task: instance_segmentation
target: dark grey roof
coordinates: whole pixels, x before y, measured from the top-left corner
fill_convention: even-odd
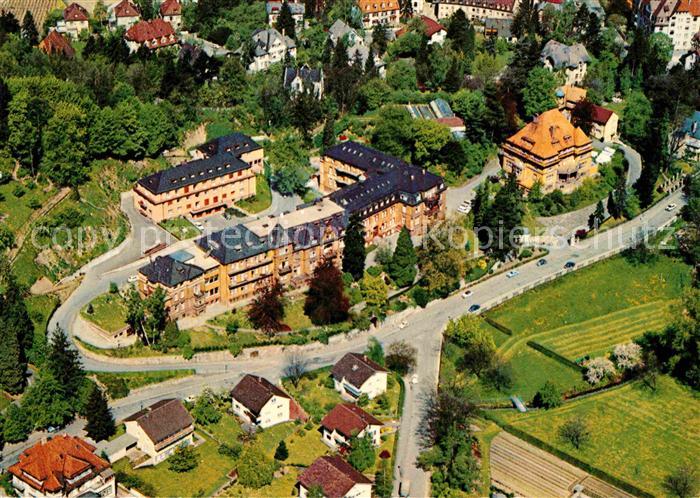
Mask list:
[[[125,419],[125,422],[135,421],[144,431],[153,443],[157,444],[193,426],[194,421],[180,400],[171,398],[159,401]]]
[[[249,152],[263,148],[249,136],[239,132],[235,132],[209,141],[197,148],[201,152],[208,156],[212,156],[225,153],[229,153],[237,157]]]
[[[231,392],[231,396],[243,405],[252,413],[257,416],[268,401],[274,396],[291,399],[286,393],[263,377],[246,374]]]
[[[565,67],[575,67],[582,62],[590,62],[590,57],[583,44],[577,43],[570,46],[559,42],[555,40],[549,40],[541,52],[541,61],[549,59],[553,67],[557,69]]]
[[[307,65],[303,65],[301,68],[285,67],[284,72],[283,83],[285,88],[289,87],[294,79],[298,76],[310,87],[315,83],[320,83],[322,79],[322,70],[318,69],[312,69]]]
[[[340,161],[349,164],[370,174],[382,170],[405,167],[410,165],[408,163],[400,159],[389,155],[360,143],[352,141],[347,141],[331,147],[325,150],[324,155]]]
[[[145,276],[151,283],[158,283],[170,287],[176,286],[183,282],[194,279],[204,273],[203,269],[191,264],[180,262],[169,256],[157,256],[155,260],[140,268],[139,272]]]
[[[294,40],[285,35],[283,35],[273,28],[267,29],[256,29],[252,34],[254,52],[256,57],[266,55],[269,51],[271,46],[277,42],[285,45],[286,49],[291,49],[296,47]]]

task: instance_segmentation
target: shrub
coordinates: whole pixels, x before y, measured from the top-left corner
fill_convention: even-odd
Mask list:
[[[367,394],[366,393],[362,393],[357,399],[357,405],[361,407],[367,406],[369,403],[369,398]]]
[[[12,193],[16,198],[20,198],[24,196],[26,192],[22,186],[20,185],[16,185],[18,186],[15,186]]]
[[[258,489],[264,486],[269,485],[272,481],[275,468],[275,463],[259,450],[255,448],[247,448],[240,456],[237,469],[238,471],[239,483],[244,486],[249,488]]]
[[[94,313],[94,309],[92,303],[89,303],[86,310],[87,314],[92,315]]]
[[[698,489],[700,482],[696,468],[690,464],[681,464],[675,471],[664,479],[663,486],[671,496],[675,496],[681,498],[689,498],[694,496],[698,496]]]
[[[38,199],[34,198],[29,201],[28,205],[31,209],[35,210],[39,209],[42,205],[40,201]]]
[[[571,444],[574,448],[579,449],[587,443],[590,439],[590,433],[583,418],[578,417],[565,422],[559,429],[559,435],[562,440]]]
[[[627,344],[620,344],[615,346],[613,353],[616,365],[621,370],[634,370],[643,367],[642,354],[642,347],[635,343],[629,343]]]
[[[523,249],[520,255],[521,260],[522,259],[526,259],[532,257],[533,253],[531,249],[527,248],[525,249]]]
[[[182,349],[182,355],[185,360],[190,360],[193,358],[194,354],[194,350],[190,344],[186,344]]]
[[[429,301],[429,293],[425,288],[421,287],[416,287],[412,292],[412,296],[417,305],[422,308],[426,307]]]
[[[289,456],[289,453],[286,444],[284,440],[280,441],[277,447],[274,455],[274,459],[277,460],[282,461],[286,460]]]
[[[105,385],[108,395],[113,399],[123,398],[129,395],[130,390],[126,381],[124,378],[109,376],[104,379],[101,379],[101,382]]]
[[[376,266],[372,266],[368,268],[367,267],[366,271],[370,276],[374,277],[378,277],[382,274],[382,270],[380,267]]]
[[[613,376],[616,372],[614,365],[610,360],[604,357],[597,357],[585,363],[586,371],[585,375],[588,382],[593,385],[597,384],[606,378]]]
[[[118,285],[114,282],[110,282],[109,287],[109,291],[111,294],[115,294],[118,293]]]
[[[241,344],[237,342],[236,342],[231,341],[228,346],[228,349],[230,353],[233,357],[236,357],[242,352],[243,348]]]
[[[323,386],[329,389],[335,389],[335,383],[333,377],[330,375],[328,375],[324,377],[323,382]]]
[[[197,453],[193,447],[187,446],[182,446],[175,451],[169,458],[168,461],[170,470],[179,473],[188,472],[196,468],[198,464]]]
[[[535,407],[548,409],[560,406],[562,402],[562,396],[557,387],[551,381],[546,381],[545,383],[535,395],[532,402]]]
[[[239,325],[238,320],[234,319],[226,324],[226,332],[228,336],[234,335],[238,332],[239,328]]]
[[[243,447],[241,443],[237,442],[231,443],[224,443],[219,446],[218,451],[219,454],[235,459],[241,454]]]

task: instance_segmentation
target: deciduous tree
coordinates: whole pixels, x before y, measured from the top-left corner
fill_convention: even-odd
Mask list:
[[[266,283],[258,287],[255,297],[248,310],[248,317],[254,326],[268,333],[273,333],[283,329],[283,325],[282,321],[285,313],[284,308],[284,290],[282,286],[278,281]]]
[[[348,456],[348,462],[358,471],[362,472],[368,469],[374,465],[376,457],[376,452],[370,437],[364,436],[366,437],[359,438],[355,437],[350,439],[350,452]]]
[[[341,322],[347,319],[349,308],[349,299],[345,294],[341,273],[332,259],[326,259],[315,268],[306,296],[304,311],[314,324],[321,325]]]

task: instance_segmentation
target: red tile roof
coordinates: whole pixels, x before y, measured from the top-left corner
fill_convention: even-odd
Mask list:
[[[591,107],[592,112],[591,116],[591,120],[595,123],[603,125],[606,124],[612,115],[613,111],[597,105],[593,104]]]
[[[83,7],[77,3],[73,3],[66,7],[63,11],[63,19],[68,22],[77,21],[88,21],[89,17],[87,10]]]
[[[160,6],[160,12],[161,16],[170,16],[181,15],[182,9],[181,5],[179,0],[164,0]]]
[[[691,16],[696,17],[700,17],[700,0],[680,0],[676,8],[676,12],[688,12]]]
[[[140,12],[137,6],[128,0],[123,0],[114,7],[114,13],[116,17],[140,17]]]
[[[62,55],[69,58],[74,57],[75,51],[66,37],[63,36],[54,30],[51,30],[47,36],[39,43],[38,48],[49,55]]]
[[[320,425],[330,432],[336,431],[345,437],[348,438],[358,434],[370,425],[383,425],[379,420],[355,405],[348,403],[336,405],[322,420]]]
[[[178,41],[173,28],[171,24],[161,19],[157,18],[149,21],[140,21],[129,28],[125,35],[125,39],[141,44],[146,44],[149,48],[154,49],[175,44]]]
[[[19,462],[7,470],[28,485],[44,493],[67,492],[77,487],[110,467],[108,462],[94,454],[95,447],[80,438],[67,435],[61,435],[45,442],[41,442],[26,450],[19,456]],[[86,471],[90,471],[85,477],[72,483],[68,482]]]
[[[455,116],[451,117],[447,117],[437,118],[436,121],[450,128],[455,127],[460,127],[465,126],[463,120],[458,117]]]
[[[346,495],[352,488],[356,484],[371,484],[370,480],[351,466],[340,457],[336,455],[334,456],[324,456],[319,458],[299,476],[298,480],[307,490],[315,486],[320,486],[323,491],[323,495],[328,498],[340,498]]]
[[[432,37],[436,33],[445,29],[443,26],[436,21],[426,16],[421,15],[420,18],[424,24],[426,34],[428,38]],[[395,33],[397,37],[401,36],[407,32],[407,28],[402,28]]]

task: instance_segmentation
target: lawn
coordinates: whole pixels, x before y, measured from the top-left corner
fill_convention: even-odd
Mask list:
[[[127,459],[118,460],[113,466],[115,472],[120,470],[139,477],[145,482],[153,486],[156,492],[156,496],[210,496],[227,481],[226,474],[235,467],[234,460],[219,453],[217,443],[205,435],[197,433],[206,441],[196,448],[199,459],[199,464],[194,470],[183,473],[179,473],[169,470],[167,460],[156,466],[133,470]]]
[[[39,185],[31,181],[21,181],[23,182],[12,181],[0,186],[0,220],[4,219],[4,223],[14,232],[24,226],[34,211],[42,207],[48,199],[52,197],[57,191],[53,188]]]
[[[292,467],[285,468],[286,474],[280,478],[275,478],[269,486],[265,486],[259,489],[252,489],[244,487],[239,484],[234,485],[224,491],[223,496],[254,498],[274,498],[294,496],[293,491],[295,488],[297,477],[303,469],[297,469]]]
[[[326,383],[330,377],[330,368],[324,368],[307,373],[299,382],[296,388],[288,379],[283,382],[284,388],[304,409],[312,418],[318,421],[337,404],[343,402],[342,398],[336,390]]]
[[[34,330],[35,334],[45,334],[49,319],[55,310],[59,305],[59,299],[53,295],[37,295],[35,296],[28,296],[25,301],[29,315],[34,325]]]
[[[593,396],[567,403],[559,408],[548,411],[537,411],[520,414],[514,411],[502,414],[500,418],[539,439],[585,462],[656,495],[667,495],[661,485],[664,478],[683,461],[696,461],[700,451],[700,397],[671,378],[663,376],[658,379],[657,392],[652,391],[638,383],[633,383]],[[581,416],[586,423],[591,435],[590,442],[578,450],[558,437],[558,429],[565,421]]]
[[[115,332],[126,326],[126,318],[128,310],[125,302],[121,295],[117,293],[106,293],[98,296],[90,303],[81,310],[81,316],[87,320],[92,322],[107,332]],[[92,313],[89,313],[90,306],[92,306]]]
[[[196,374],[195,369],[185,369],[181,370],[169,370],[155,371],[133,372],[88,372],[88,374],[94,374],[99,382],[105,384],[113,382],[119,379],[123,379],[130,390],[136,389],[147,385],[160,383],[165,381],[187,377]]]
[[[188,220],[183,217],[173,218],[174,219],[165,220],[160,223],[160,226],[169,232],[174,236],[180,240],[190,239],[200,235],[201,231]]]
[[[249,213],[254,214],[264,211],[270,207],[272,200],[272,193],[268,182],[264,175],[258,175],[256,178],[256,195],[247,199],[242,200],[236,203],[236,206],[239,207]]]

